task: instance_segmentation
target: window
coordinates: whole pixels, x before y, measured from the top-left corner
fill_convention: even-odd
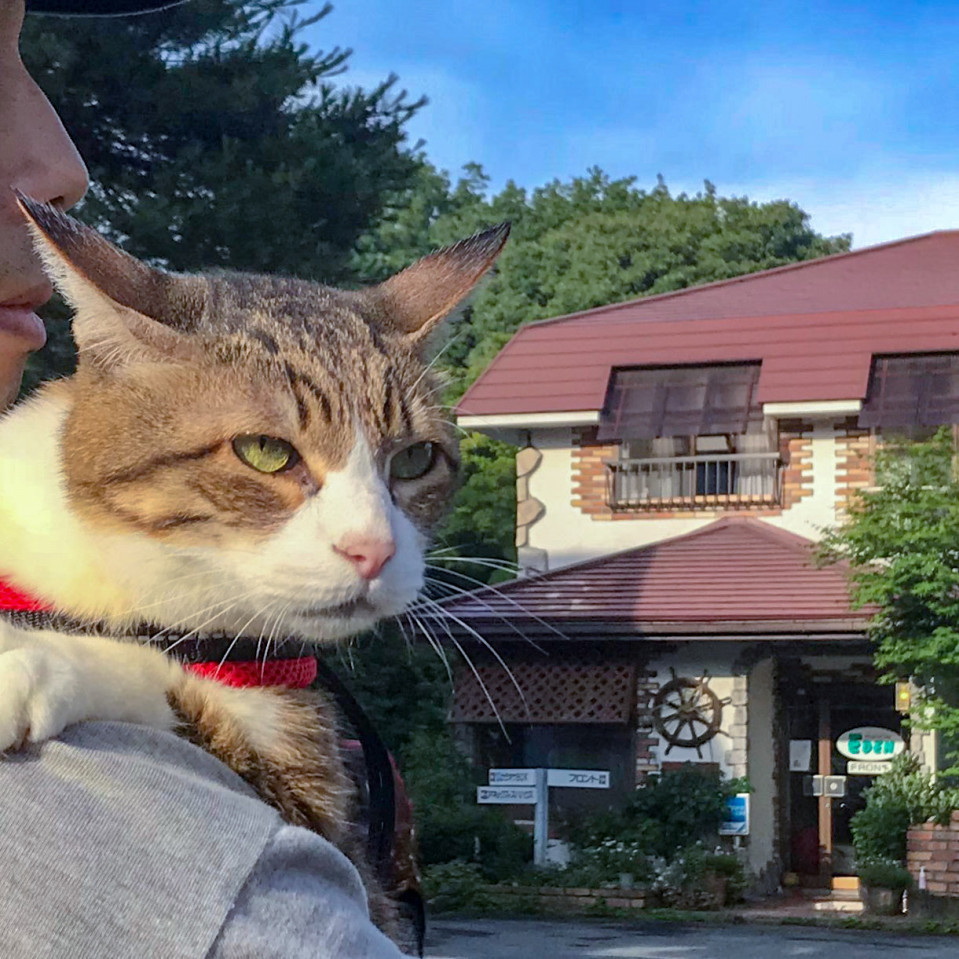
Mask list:
[[[779,467],[778,438],[773,420],[750,423],[745,432],[737,434],[716,434],[626,440],[621,446],[619,460],[609,464],[609,504],[615,508],[658,508],[677,504],[689,508],[714,508],[718,505],[733,506],[768,505],[777,503],[779,498]]]
[[[859,427],[879,428],[885,433],[898,433],[913,436],[921,435],[929,428],[959,422],[959,353],[877,357],[873,360],[867,397],[860,412]]]
[[[746,433],[749,428],[762,423],[762,411],[756,399],[760,363],[622,369],[613,371],[598,434],[599,440],[627,440]]]

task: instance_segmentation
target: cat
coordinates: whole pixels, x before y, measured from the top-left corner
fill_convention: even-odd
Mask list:
[[[295,279],[246,274],[178,275],[151,268],[54,208],[18,197],[46,271],[71,306],[79,361],[74,376],[45,385],[0,420],[0,578],[77,620],[102,624],[104,636],[19,629],[0,619],[0,751],[53,737],[74,722],[93,719],[137,722],[178,731],[231,766],[291,823],[311,827],[335,843],[345,843],[350,784],[340,760],[333,711],[314,695],[272,687],[234,689],[188,671],[158,649],[114,638],[145,620],[162,626],[264,637],[281,633],[323,645],[360,632],[410,606],[424,585],[424,546],[450,498],[459,467],[455,433],[435,398],[437,387],[426,360],[429,337],[490,268],[509,236],[507,223],[427,256],[379,285],[351,292]]]

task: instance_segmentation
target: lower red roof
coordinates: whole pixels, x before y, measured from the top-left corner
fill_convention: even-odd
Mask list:
[[[753,633],[802,634],[813,632],[863,633],[873,610],[852,610],[845,565],[817,568],[813,561],[813,542],[756,519],[733,517],[720,520],[694,532],[651,545],[621,552],[544,574],[477,591],[443,605],[447,610],[482,633],[489,626],[502,633],[504,624],[554,624],[561,632],[567,624],[616,623],[634,627],[637,632]]]

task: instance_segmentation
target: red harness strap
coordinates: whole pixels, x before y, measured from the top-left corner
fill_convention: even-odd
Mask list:
[[[0,579],[0,610],[12,610],[20,612],[34,612],[47,611],[53,609],[49,605],[37,600],[18,590],[2,579]]]
[[[265,661],[244,661],[204,662],[186,664],[186,668],[205,678],[210,678],[232,687],[281,686],[292,688],[307,688],[317,679],[317,661],[312,655],[289,659],[269,659]],[[52,611],[53,607],[22,592],[0,578],[0,611],[5,610],[20,612],[43,612]]]
[[[231,687],[282,686],[290,688],[307,688],[314,682],[317,676],[317,663],[315,657],[307,656],[293,659],[257,661],[227,661],[222,663],[208,662],[187,664],[187,668],[203,677],[213,679]]]

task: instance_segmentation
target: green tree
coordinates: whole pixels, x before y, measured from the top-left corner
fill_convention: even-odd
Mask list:
[[[353,280],[353,245],[378,222],[390,197],[400,194],[420,168],[405,142],[404,125],[423,101],[411,102],[390,77],[370,91],[350,87],[339,76],[346,69],[349,53],[334,46],[326,52],[311,51],[301,39],[304,26],[327,22],[328,5],[306,20],[298,15],[303,0],[196,0],[161,14],[107,21],[94,18],[75,22],[29,17],[22,38],[23,58],[60,113],[89,165],[92,184],[78,215],[140,257],[175,270],[223,267],[294,274],[342,284]],[[70,370],[73,358],[62,322],[54,323],[51,349],[34,364],[33,379]]]
[[[885,446],[875,457],[877,488],[863,491],[849,509],[845,522],[828,532],[819,548],[822,562],[846,561],[850,564],[854,601],[859,605],[877,608],[869,632],[875,644],[875,661],[886,681],[912,679],[922,690],[912,719],[921,726],[941,731],[954,759],[959,757],[955,747],[959,742],[959,479],[951,430],[943,427],[931,440]]]

